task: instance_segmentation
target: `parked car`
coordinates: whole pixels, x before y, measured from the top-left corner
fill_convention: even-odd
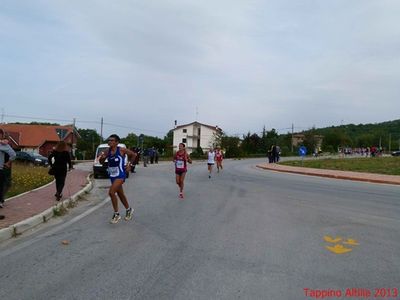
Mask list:
[[[400,156],[400,150],[398,151],[393,151],[391,155],[394,156]]]
[[[16,153],[16,160],[21,162],[35,164],[33,165],[48,166],[49,163],[47,158],[39,154],[31,152],[19,151],[17,152]]]
[[[108,151],[109,145],[107,144],[100,144],[97,148],[96,150],[94,162],[93,167],[93,172],[94,178],[99,178],[99,176],[105,177],[107,178],[109,177],[108,170],[108,160],[107,158],[103,164],[102,164],[98,161],[98,157],[102,154],[100,153]],[[125,168],[128,163],[128,157],[129,156],[125,155]],[[126,144],[119,143],[118,146],[124,148],[126,148]],[[126,172],[126,178],[130,177],[129,176],[129,172]]]

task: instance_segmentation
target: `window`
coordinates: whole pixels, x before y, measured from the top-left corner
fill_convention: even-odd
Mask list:
[[[183,133],[187,133],[187,129],[183,129]]]
[[[184,137],[182,140],[182,143],[186,143],[187,141],[186,137],[185,139]]]

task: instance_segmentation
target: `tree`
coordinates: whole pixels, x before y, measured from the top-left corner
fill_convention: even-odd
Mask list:
[[[240,144],[240,137],[236,137],[228,136],[225,135],[221,137],[221,147],[225,152],[225,157],[228,158],[239,158],[243,156],[242,149],[241,151]]]
[[[76,152],[77,157],[84,159],[89,159],[94,158],[96,149],[99,144],[99,142],[101,138],[99,134],[94,130],[90,129],[78,129],[78,132],[81,138],[77,141],[77,154]]]

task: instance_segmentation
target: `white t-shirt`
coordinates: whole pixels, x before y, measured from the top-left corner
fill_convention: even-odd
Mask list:
[[[208,159],[207,163],[210,164],[214,164],[215,162],[215,153],[214,151],[212,152],[209,151],[208,154]]]

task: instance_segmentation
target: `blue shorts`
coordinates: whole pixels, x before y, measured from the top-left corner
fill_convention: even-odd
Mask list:
[[[123,182],[125,182],[126,177],[124,176],[119,176],[117,177],[110,177],[111,183],[115,183],[113,182],[117,179],[123,179]]]

